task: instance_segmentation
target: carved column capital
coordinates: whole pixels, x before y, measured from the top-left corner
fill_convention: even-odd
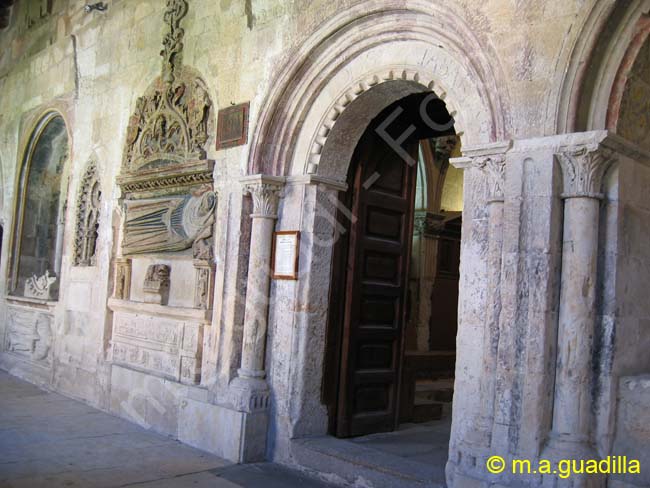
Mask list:
[[[504,201],[505,169],[505,154],[497,154],[499,155],[481,156],[473,158],[473,165],[486,173],[488,181],[488,201],[493,202]]]
[[[597,144],[565,148],[559,151],[556,155],[562,168],[564,187],[562,198],[573,198],[580,197],[602,199],[601,191],[603,176],[614,160],[614,152]]]
[[[435,160],[449,160],[452,154],[458,143],[458,136],[455,135],[445,136],[434,138],[434,142]]]
[[[257,218],[277,219],[278,206],[284,182],[281,180],[261,178],[256,178],[255,180],[243,180],[243,190],[245,194],[250,194],[253,200],[253,212],[250,217]]]

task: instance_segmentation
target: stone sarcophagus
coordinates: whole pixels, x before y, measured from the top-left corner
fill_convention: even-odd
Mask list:
[[[214,276],[213,238],[217,201],[213,181],[214,161],[207,159],[206,146],[214,128],[212,105],[206,85],[195,70],[182,65],[183,31],[180,25],[189,8],[185,0],[169,0],[164,18],[168,28],[163,40],[162,73],[135,102],[134,111],[129,121],[120,174],[117,181],[121,189],[121,235],[119,253],[114,262],[114,296],[108,304],[114,313],[112,356],[114,363],[184,383],[200,384],[204,330],[210,322]]]
[[[153,373],[157,376],[187,384],[200,384],[201,374],[202,349],[204,330],[209,324],[211,312],[204,310],[179,307],[169,307],[156,304],[142,303],[112,298],[108,303],[114,314],[112,349],[112,362],[141,371]]]

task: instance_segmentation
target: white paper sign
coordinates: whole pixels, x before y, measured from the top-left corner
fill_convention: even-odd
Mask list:
[[[297,279],[297,260],[299,232],[288,232],[286,233],[276,233],[275,238],[274,269],[274,278]]]

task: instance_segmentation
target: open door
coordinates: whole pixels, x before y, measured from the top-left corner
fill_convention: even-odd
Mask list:
[[[410,165],[373,130],[368,130],[357,147],[352,166],[354,173],[351,191],[351,209],[354,216],[350,225],[349,241],[340,283],[344,285],[341,315],[343,322],[340,355],[338,402],[336,410],[336,436],[346,437],[393,430],[397,426],[404,329],[406,321],[406,300],[409,256],[411,248],[416,165]],[[412,162],[417,160],[418,141],[406,142],[403,147],[411,156]]]

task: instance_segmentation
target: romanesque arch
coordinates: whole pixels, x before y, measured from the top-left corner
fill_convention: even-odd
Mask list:
[[[500,74],[487,61],[486,49],[472,33],[472,29],[449,7],[425,0],[413,0],[405,2],[391,2],[389,7],[363,2],[325,22],[322,28],[308,39],[282,70],[263,108],[252,138],[248,174],[285,176],[288,183],[276,229],[301,229],[300,278],[291,299],[276,300],[273,295],[286,287],[279,284],[271,290],[269,321],[272,336],[267,347],[267,365],[277,404],[275,426],[271,431],[279,440],[326,433],[327,413],[321,399],[325,337],[335,215],[338,192],[344,189],[351,157],[359,139],[372,120],[392,103],[414,94],[431,94],[442,99],[455,122],[454,126],[463,144],[469,146],[503,140],[508,134],[508,102]],[[292,366],[292,358],[310,358],[300,367]],[[298,192],[295,185],[306,185]]]
[[[500,140],[507,134],[508,104],[500,73],[489,63],[485,48],[473,34],[469,25],[448,6],[426,0],[412,0],[405,2],[389,2],[389,6],[378,6],[372,2],[363,2],[330,19],[297,50],[276,80],[261,113],[252,141],[248,172],[278,175],[307,173],[339,178],[321,163],[322,151],[338,120],[353,100],[388,81],[400,80],[410,82],[414,92],[432,90],[446,102],[467,145]],[[367,109],[366,118],[376,114],[388,104]],[[472,107],[472,113],[463,113],[462,106]]]
[[[614,130],[622,93],[630,70],[638,52],[647,37],[649,28],[650,0],[635,0],[631,2],[596,2],[585,20],[579,35],[571,51],[567,69],[558,85],[560,90],[556,110],[556,129],[558,133],[605,129]]]

